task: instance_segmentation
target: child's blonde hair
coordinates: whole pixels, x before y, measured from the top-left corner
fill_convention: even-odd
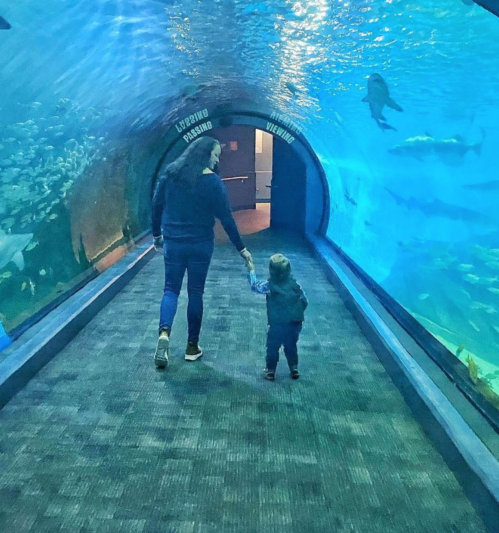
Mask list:
[[[291,262],[282,254],[278,253],[271,256],[269,265],[270,281],[277,283],[281,283],[288,280],[290,276],[291,272]]]

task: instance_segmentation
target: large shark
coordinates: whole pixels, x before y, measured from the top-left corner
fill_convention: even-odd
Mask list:
[[[468,223],[485,225],[493,227],[495,223],[491,218],[479,212],[444,202],[438,199],[434,199],[430,201],[426,200],[421,200],[413,197],[405,198],[399,195],[385,186],[384,188],[392,197],[399,206],[405,206],[408,210],[417,209],[429,217],[433,216],[446,218],[452,220],[464,221]]]
[[[371,116],[383,131],[389,129],[396,131],[395,128],[386,123],[386,118],[382,115],[384,105],[400,112],[404,110],[390,97],[388,88],[384,80],[381,75],[377,73],[373,73],[368,80],[367,88],[368,92],[367,96],[362,99],[362,102],[368,102],[371,113]]]
[[[481,127],[482,137],[479,142],[467,144],[463,136],[457,135],[451,138],[436,139],[427,132],[423,135],[409,138],[387,151],[390,153],[404,157],[412,157],[420,161],[424,161],[424,157],[431,156],[435,156],[446,165],[453,166],[461,166],[464,162],[464,157],[467,152],[471,150],[480,155],[483,142],[486,136],[485,131]]]
[[[474,4],[475,3],[486,9],[492,13],[497,16],[499,16],[499,3],[495,0],[474,0]]]
[[[482,191],[499,190],[499,180],[492,180],[490,181],[473,184],[468,184],[461,186],[464,188],[473,190]]]
[[[11,261],[22,271],[24,268],[24,258],[22,253],[32,238],[34,234],[7,234],[0,229],[0,270]]]
[[[0,17],[0,30],[7,30],[11,28],[11,26],[8,21],[1,16]]]

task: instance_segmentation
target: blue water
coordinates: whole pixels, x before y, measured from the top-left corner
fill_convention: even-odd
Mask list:
[[[8,332],[83,279],[110,252],[148,228],[148,181],[162,152],[161,134],[188,109],[233,102],[250,103],[265,111],[277,110],[297,122],[323,164],[329,183],[332,210],[327,234],[414,316],[453,351],[462,344],[461,359],[471,354],[492,386],[499,390],[499,212],[499,153],[499,19],[479,7],[466,5],[460,0],[394,1],[259,1],[60,0],[34,3],[21,0],[3,6],[0,13],[13,27],[0,32],[0,266],[0,320]],[[433,154],[419,158],[394,156],[387,151],[410,137],[430,135],[434,139],[450,139],[459,133],[464,144],[479,143],[485,133],[480,155],[471,151],[450,161]],[[371,117],[368,104],[361,101],[367,93],[367,79],[375,72],[381,74],[402,112],[384,107],[385,121],[398,131],[382,131]]]

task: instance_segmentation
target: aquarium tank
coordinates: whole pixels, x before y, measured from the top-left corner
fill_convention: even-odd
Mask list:
[[[265,2],[254,0],[149,0],[19,1],[2,4],[0,15],[0,112],[0,347],[4,347],[24,329],[126,253],[150,228],[150,195],[155,170],[165,151],[164,137],[176,122],[193,111],[228,105],[269,114],[276,111],[296,123],[322,164],[329,186],[330,210],[324,234],[465,365],[476,364],[478,378],[499,393],[499,17],[470,0],[349,0],[276,0]]]

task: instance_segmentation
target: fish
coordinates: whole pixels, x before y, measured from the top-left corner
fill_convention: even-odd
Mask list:
[[[1,16],[0,17],[0,30],[6,30],[11,29],[11,25],[10,24],[6,19]]]
[[[471,305],[470,304],[471,309],[476,310],[485,310],[485,312],[489,314],[493,314],[497,313],[497,312],[494,307],[488,304],[486,304],[482,302],[477,301],[473,301]]]
[[[497,1],[498,0],[475,0],[474,2],[492,13],[497,16],[499,16],[499,5]]]
[[[499,180],[490,180],[492,181],[482,182],[480,183],[463,185],[462,187],[466,189],[475,190],[481,191],[481,190],[485,191],[492,190],[499,190]]]
[[[187,99],[191,98],[195,96],[205,87],[206,87],[206,84],[200,84],[192,83],[185,86],[184,86],[181,93],[182,97]]]
[[[495,267],[491,265],[487,265],[487,261],[492,263],[499,260],[499,249],[488,248],[488,247],[477,245],[473,245],[469,247],[469,249],[473,255],[485,262],[486,266],[492,266],[493,269]],[[497,267],[499,267],[499,262],[497,262]]]
[[[465,154],[469,151],[474,151],[478,157],[481,153],[482,146],[486,135],[484,128],[480,128],[482,133],[480,141],[473,143],[466,143],[464,137],[458,134],[451,138],[436,139],[427,131],[424,135],[412,137],[405,140],[401,143],[388,150],[389,154],[405,157],[412,157],[422,162],[425,162],[425,157],[431,156],[435,156],[443,163],[449,166],[459,166],[463,164]]]
[[[0,229],[0,270],[11,261],[17,266],[21,272],[24,268],[24,262],[23,251],[27,246],[33,237],[33,234],[7,234]]]
[[[475,284],[479,284],[481,280],[481,278],[480,277],[475,275],[475,274],[468,273],[462,278],[464,279],[470,283]],[[480,283],[483,284],[483,283],[484,282]]]
[[[285,83],[286,88],[290,91],[291,94],[295,95],[299,93],[300,92],[298,88],[293,83],[288,81],[288,82]]]
[[[389,193],[398,205],[402,205],[406,207],[410,210],[415,209],[419,210],[427,216],[437,216],[454,220],[462,220],[467,222],[476,223],[493,224],[494,221],[485,215],[473,210],[451,204],[446,203],[438,199],[430,201],[420,200],[413,197],[406,199],[385,187],[384,189]]]
[[[476,385],[478,382],[478,373],[479,369],[477,365],[473,359],[470,355],[468,355],[466,361],[466,362],[468,366],[469,376],[472,382]]]
[[[357,206],[357,202],[352,198],[347,190],[346,190],[344,195],[346,200],[350,203],[355,206]]]
[[[434,258],[430,264],[426,267],[424,267],[431,270],[435,270],[448,269],[450,265],[451,265],[457,260],[451,256],[445,256],[444,258],[440,258],[438,257]]]
[[[362,102],[368,102],[371,113],[371,117],[375,120],[377,124],[383,131],[388,130],[398,131],[393,127],[386,123],[386,119],[382,114],[384,106],[387,106],[400,112],[404,111],[391,97],[386,83],[380,74],[374,72],[368,79],[367,87],[368,95],[362,99]]]
[[[480,332],[481,331],[477,325],[473,322],[470,320],[468,320],[468,323],[478,332]]]

